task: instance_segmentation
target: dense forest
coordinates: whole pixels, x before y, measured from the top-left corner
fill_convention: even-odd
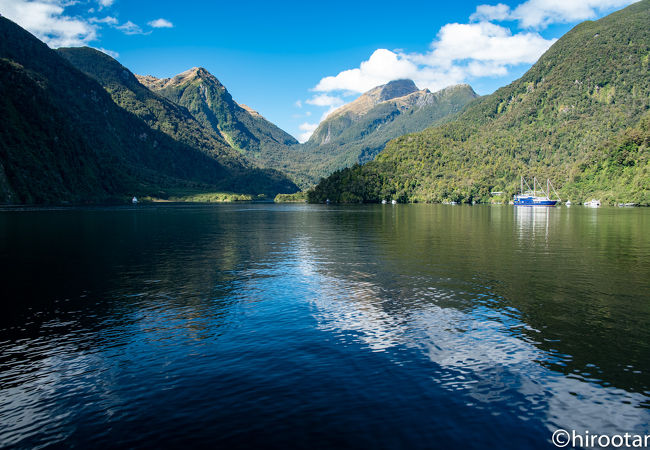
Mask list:
[[[167,195],[172,190],[193,191],[225,191],[274,196],[279,192],[292,193],[297,188],[282,174],[253,167],[225,145],[202,146],[180,133],[169,133],[162,123],[153,127],[136,110],[130,111],[119,106],[100,83],[80,71],[61,55],[6,18],[0,17],[0,180],[0,200],[4,203],[90,203],[124,201],[134,195]],[[162,103],[151,102],[139,91],[134,106],[142,105],[154,113]],[[166,118],[175,116],[165,109]],[[121,71],[127,80],[129,73]]]
[[[0,188],[1,203],[90,203],[124,201],[132,195],[159,198],[228,200],[232,198],[271,199],[286,201],[378,202],[393,199],[402,202],[506,202],[518,190],[520,176],[552,180],[562,199],[581,202],[595,197],[606,203],[650,204],[650,176],[648,169],[650,114],[650,0],[644,0],[597,21],[582,22],[560,39],[518,80],[480,99],[468,85],[452,86],[435,93],[418,89],[411,80],[396,80],[373,89],[328,116],[304,146],[247,106],[238,104],[216,77],[199,67],[167,79],[135,75],[110,56],[91,48],[52,49],[12,22],[0,16]]]
[[[506,199],[517,191],[520,175],[552,180],[565,200],[581,201],[594,197],[610,202],[650,203],[648,163],[648,110],[650,106],[650,30],[650,1],[646,0],[594,22],[588,21],[577,26],[555,43],[522,78],[488,96],[476,100],[453,122],[395,139],[370,163],[338,171],[320,182],[309,194],[309,201],[376,202],[385,198],[408,202],[476,201],[487,202],[493,199],[490,192],[501,191]]]

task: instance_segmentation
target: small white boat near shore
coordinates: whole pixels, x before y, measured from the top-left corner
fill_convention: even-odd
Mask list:
[[[590,200],[592,201],[586,202],[585,201],[584,206],[589,207],[596,208],[601,206],[601,204],[600,200],[594,199]]]

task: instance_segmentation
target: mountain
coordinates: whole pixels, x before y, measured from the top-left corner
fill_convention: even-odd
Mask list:
[[[341,107],[330,113],[326,119],[321,122],[308,141],[308,144],[315,145],[327,145],[337,140],[351,126],[365,117],[380,103],[409,97],[411,95],[415,95],[421,97],[429,93],[428,90],[419,91],[412,80],[396,80],[383,85],[376,87],[365,93],[354,101]],[[414,102],[404,102],[407,106],[412,106]],[[370,114],[374,118],[379,114]],[[392,105],[391,109],[395,109],[396,105]]]
[[[314,164],[309,154],[301,151],[297,140],[267,120],[256,111],[245,105],[238,104],[219,80],[203,68],[194,68],[170,78],[159,79],[150,75],[142,76],[136,75],[139,81],[153,92],[185,108],[206,128],[219,135],[242,154],[259,167],[277,170],[287,175],[302,188],[313,186],[318,179],[307,173]]]
[[[319,162],[317,172],[320,176],[324,176],[338,169],[358,163],[364,163],[370,160],[383,149],[386,143],[394,138],[451,120],[454,114],[460,111],[477,96],[469,85],[452,86],[432,94],[428,89],[418,90],[413,80],[395,80],[366,92],[354,101],[337,109],[321,122],[302,150],[309,153]]]
[[[264,190],[270,188],[279,192],[293,192],[297,188],[281,174],[273,171],[256,168],[238,151],[232,148],[219,132],[215,132],[211,127],[206,126],[185,108],[153,92],[139,82],[135,75],[110,56],[92,48],[85,47],[81,48],[61,48],[56,51],[77,68],[99,82],[111,96],[116,104],[139,117],[151,127],[164,133],[176,140],[198,149],[233,170],[241,172],[251,187],[255,186]],[[255,178],[263,179],[268,178],[275,180],[277,187],[263,187],[256,182]]]
[[[453,122],[395,139],[370,163],[337,172],[317,186],[309,197],[311,201],[378,201],[383,198],[395,198],[404,201],[489,201],[491,191],[504,191],[509,197],[516,191],[520,175],[551,179],[565,199],[581,201],[594,196],[608,202],[624,201],[650,204],[650,178],[648,174],[648,147],[647,134],[650,104],[650,79],[648,75],[650,52],[650,0],[644,0],[599,20],[580,23],[555,43],[522,78],[471,104]]]
[[[337,169],[372,159],[390,139],[409,132],[419,131],[442,120],[449,115],[460,110],[465,104],[477,96],[469,86],[456,86],[433,94],[427,90],[420,91],[411,80],[398,80],[376,88],[363,95],[358,99],[336,111],[324,121],[308,143],[298,146],[295,139],[265,119],[249,107],[237,104],[219,80],[203,68],[194,68],[171,78],[159,79],[152,76],[137,76],[140,82],[154,92],[181,106],[186,107],[201,124],[211,129],[261,167],[277,169],[287,174],[299,185],[304,188],[312,186],[322,177]]]
[[[350,137],[345,140],[358,139],[357,132],[353,137],[350,133],[350,128],[365,118],[375,119],[386,115],[374,111],[379,104],[386,102],[389,111],[399,112],[401,106],[405,109],[416,105],[420,99],[431,94],[428,90],[419,91],[412,80],[395,80],[381,86],[376,87],[365,93],[352,102],[340,107],[326,117],[319,125],[307,142],[310,145],[326,145],[341,140],[341,135],[347,133]]]
[[[151,127],[167,134],[177,140],[227,160],[242,160],[241,156],[233,149],[227,143],[221,136],[206,129],[184,108],[179,106],[168,100],[155,94],[141,84],[131,72],[110,56],[93,48],[84,47],[80,48],[62,48],[55,50],[75,67],[100,83],[111,96],[116,104],[139,117]]]
[[[6,18],[0,17],[0,162],[0,201],[6,203],[96,202],[122,199],[133,194],[144,195],[171,188],[236,190],[251,193],[251,181],[259,174],[241,165],[222,164],[218,159],[150,127],[144,121],[116,105],[101,85],[75,68],[70,63],[33,36]],[[277,179],[262,174],[258,187],[268,194],[279,192],[286,179]]]
[[[231,146],[265,167],[273,167],[268,162],[273,159],[274,154],[298,143],[293,137],[270,122],[248,106],[238,104],[219,80],[203,68],[194,68],[170,78],[160,79],[150,76],[138,76],[138,80],[152,91],[187,109],[205,127],[224,138]]]

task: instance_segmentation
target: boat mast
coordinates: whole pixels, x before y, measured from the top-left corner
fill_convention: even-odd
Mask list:
[[[560,202],[561,200],[561,199],[559,195],[550,181],[550,179],[548,180],[550,187],[552,187],[554,191],[554,192]]]
[[[523,184],[524,186],[524,180],[523,176],[519,177],[521,178],[521,189],[520,191],[521,195],[524,195]]]

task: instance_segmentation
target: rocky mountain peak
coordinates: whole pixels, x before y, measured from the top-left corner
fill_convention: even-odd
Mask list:
[[[400,80],[394,80],[384,85],[379,87],[380,90],[379,95],[379,102],[384,101],[399,97],[405,96],[419,90],[413,81],[409,79],[402,79]]]
[[[220,87],[222,86],[218,79],[203,67],[194,67],[190,69],[170,78],[159,79],[150,75],[143,76],[137,75],[136,76],[141,83],[151,89],[156,90],[184,85],[192,82],[196,80],[201,81],[207,81],[215,84]]]

